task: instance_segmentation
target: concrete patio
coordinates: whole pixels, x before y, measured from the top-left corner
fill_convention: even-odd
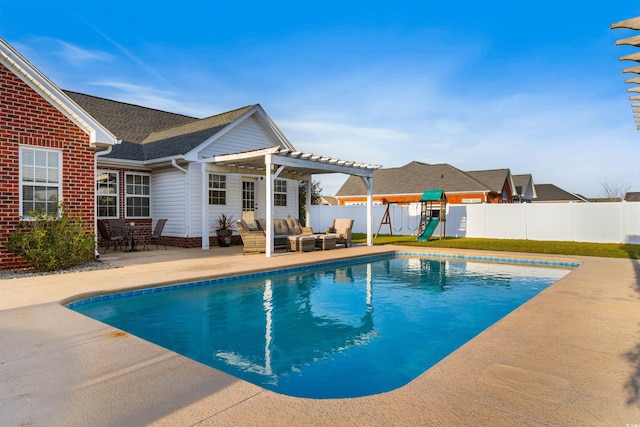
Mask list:
[[[403,249],[389,246],[363,247],[306,253],[282,253],[268,259],[262,255],[242,255],[240,245],[227,248],[154,250],[135,253],[108,253],[101,258],[121,267],[112,269],[4,280],[0,280],[0,426],[55,426],[330,425],[360,426],[419,425],[531,425],[590,426],[640,424],[640,264],[634,260],[492,253],[496,256],[572,260],[582,265],[408,384],[391,392],[361,398],[319,400],[295,398],[269,392],[67,309],[60,304],[97,293],[246,272]],[[478,254],[477,252],[448,250],[440,252]]]

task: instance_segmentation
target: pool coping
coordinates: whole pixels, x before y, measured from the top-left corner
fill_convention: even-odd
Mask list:
[[[391,251],[381,254],[360,256],[339,260],[310,263],[296,266],[267,270],[262,270],[238,275],[219,277],[187,282],[178,284],[156,285],[128,290],[127,289],[111,293],[77,299],[72,297],[62,302],[65,307],[71,309],[96,302],[125,298],[141,295],[165,292],[170,292],[175,290],[222,284],[227,284],[247,279],[267,277],[271,273],[284,274],[293,274],[320,268],[332,268],[352,265],[357,263],[370,262],[397,257],[419,257],[440,260],[468,262],[497,263],[515,265],[573,269],[578,267],[580,263],[575,261],[552,259],[540,259],[521,257],[506,257],[463,254],[449,254],[421,251]]]
[[[78,425],[88,422],[94,425],[271,425],[275,424],[326,425],[487,424],[496,425],[592,425],[636,423],[640,420],[639,396],[630,394],[630,388],[640,377],[640,367],[629,358],[640,350],[637,315],[640,310],[639,262],[630,260],[446,250],[434,253],[567,260],[581,265],[403,388],[366,398],[315,400],[278,395],[242,381],[80,315],[61,306],[63,300],[106,290],[128,289],[142,283],[174,283],[187,277],[198,278],[251,268],[255,271],[272,269],[276,265],[289,265],[388,252],[402,252],[402,247],[328,251],[268,259],[241,255],[235,258],[165,261],[145,266],[134,265],[98,272],[0,282],[0,343],[0,377],[5,387],[0,388],[0,413],[6,414],[9,426],[27,422],[34,425]]]

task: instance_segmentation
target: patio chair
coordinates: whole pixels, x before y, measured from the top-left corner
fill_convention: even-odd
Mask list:
[[[165,250],[167,249],[162,235],[164,227],[168,219],[158,219],[158,220],[154,228],[152,234],[148,238],[149,242],[155,244],[157,249],[159,248],[158,243],[160,243],[164,246]],[[146,239],[142,241],[144,246],[142,250],[146,249]]]
[[[104,252],[106,253],[111,245],[112,243],[115,252],[116,245],[120,246],[122,252],[122,244],[126,242],[126,236],[112,230],[111,232],[107,230],[107,228],[105,224],[102,220],[98,220],[97,222],[100,235],[102,242],[106,242],[106,247]]]
[[[245,253],[266,252],[266,238],[264,230],[251,230],[247,224],[244,220],[240,219],[241,220],[237,220],[237,226],[242,240],[243,246],[243,252]]]
[[[326,232],[329,234],[331,233],[336,235],[336,243],[340,243],[345,245],[346,248],[352,245],[352,241],[351,237],[354,220],[347,218],[339,218],[333,220],[332,226],[327,228]]]
[[[118,236],[122,236],[125,240],[127,236],[127,227],[124,219],[119,218],[119,219],[108,219],[109,228],[109,232]]]

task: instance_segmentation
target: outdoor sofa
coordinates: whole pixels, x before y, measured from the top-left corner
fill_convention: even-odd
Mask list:
[[[316,246],[323,250],[335,248],[335,242],[342,243],[346,247],[351,245],[351,228],[353,224],[353,219],[337,219],[333,221],[332,227],[328,228],[326,234],[314,234],[311,227],[302,226],[297,218],[276,218],[274,222],[274,249],[299,250],[313,250]],[[266,220],[262,218],[256,220],[257,229],[250,228],[244,220],[238,220],[237,225],[243,244],[243,252],[247,253],[254,252],[266,252]],[[337,230],[335,232],[329,230]]]

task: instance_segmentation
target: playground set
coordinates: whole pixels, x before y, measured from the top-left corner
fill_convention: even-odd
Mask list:
[[[446,221],[446,205],[447,201],[446,196],[443,190],[425,190],[420,198],[421,210],[420,219],[415,229],[408,228],[412,231],[417,231],[416,235],[418,241],[428,241],[433,234],[439,223],[441,223],[439,239],[446,237],[446,233],[444,224]],[[377,237],[383,225],[389,225],[390,236],[394,234],[391,219],[391,207],[394,205],[408,205],[410,202],[387,202],[386,209],[375,236]],[[402,224],[400,229],[395,229],[399,232],[402,228]]]

